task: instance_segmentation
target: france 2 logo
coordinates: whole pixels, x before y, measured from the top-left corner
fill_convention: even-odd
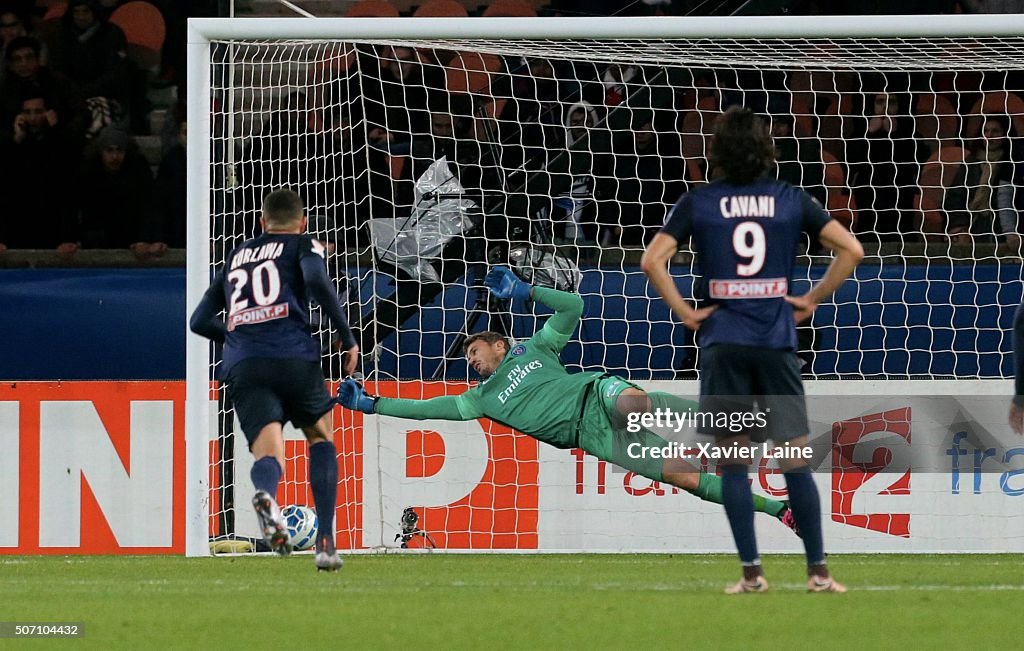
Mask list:
[[[894,500],[910,495],[911,465],[911,407],[906,407],[833,423],[832,432],[833,443],[832,492],[832,521],[904,538],[910,538],[910,513],[895,512]]]
[[[526,347],[522,344],[518,344],[512,348],[511,353],[512,357],[516,357],[520,356],[526,352]]]

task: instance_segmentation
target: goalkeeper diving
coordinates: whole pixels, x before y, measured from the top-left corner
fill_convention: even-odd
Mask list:
[[[592,455],[655,481],[668,483],[709,502],[722,504],[721,477],[700,471],[681,458],[663,458],[649,454],[655,448],[668,448],[670,443],[650,430],[625,425],[638,419],[629,415],[661,409],[681,414],[692,410],[697,404],[663,392],[647,392],[627,380],[601,372],[568,373],[559,357],[581,320],[584,302],[578,295],[525,283],[506,267],[494,267],[483,282],[497,298],[531,299],[552,309],[554,313],[533,337],[512,347],[507,337],[495,332],[482,332],[467,338],[464,348],[469,365],[483,378],[478,385],[457,396],[444,396],[421,400],[369,396],[358,381],[349,377],[338,386],[338,402],[347,409],[401,418],[464,421],[482,418],[491,419],[560,449],[580,448]],[[795,531],[796,525],[787,503],[755,495],[755,509],[773,516]]]

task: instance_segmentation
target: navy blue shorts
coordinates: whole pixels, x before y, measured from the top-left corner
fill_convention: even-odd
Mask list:
[[[754,441],[762,442],[770,438],[778,444],[810,433],[804,390],[800,375],[800,362],[793,351],[771,349],[729,344],[717,344],[700,351],[700,412],[725,415],[715,425],[698,427],[701,433],[713,435],[719,440],[746,434]],[[743,414],[757,412],[764,413],[763,427],[759,424],[737,428]]]
[[[333,407],[333,400],[328,391],[319,361],[311,361],[282,358],[250,358],[237,363],[229,372],[226,379],[228,398],[232,403],[250,448],[263,428],[272,422],[290,422],[297,428],[312,426]]]

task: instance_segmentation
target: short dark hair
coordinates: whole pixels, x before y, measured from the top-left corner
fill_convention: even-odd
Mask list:
[[[36,85],[32,85],[25,89],[19,96],[20,105],[24,111],[24,104],[29,101],[38,99],[42,99],[47,109],[52,108],[52,103],[46,93],[41,88]]]
[[[716,122],[708,160],[713,168],[717,168],[727,181],[742,185],[751,183],[771,169],[775,159],[772,139],[763,121],[747,108],[735,106],[729,108]]]
[[[11,60],[13,53],[19,50],[29,48],[33,50],[37,58],[41,57],[42,46],[41,42],[37,39],[30,36],[17,36],[8,43],[4,52],[7,62]]]
[[[303,202],[299,195],[292,190],[284,188],[273,191],[265,197],[263,204],[263,216],[271,225],[287,225],[298,221],[303,215],[304,207]]]
[[[510,343],[507,337],[495,331],[484,331],[472,335],[467,338],[463,346],[463,352],[467,353],[471,345],[478,341],[483,341],[488,344],[492,345],[500,341],[504,344],[507,352],[510,348]]]

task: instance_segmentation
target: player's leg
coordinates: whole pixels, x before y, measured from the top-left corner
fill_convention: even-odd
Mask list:
[[[267,424],[261,428],[250,448],[255,460],[250,475],[254,487],[271,495],[276,495],[278,486],[283,473],[284,461],[284,447],[282,422],[276,421]]]
[[[291,542],[279,507],[276,502],[277,488],[283,473],[284,453],[282,426],[284,419],[284,410],[279,397],[268,380],[274,376],[273,360],[255,359],[246,359],[232,368],[227,379],[229,397],[255,460],[249,475],[256,490],[252,503],[257,516],[260,530],[271,549],[283,556],[291,552]]]
[[[776,444],[789,443],[791,447],[803,447],[807,445],[809,428],[805,397],[796,356],[787,351],[764,351],[761,363],[757,364],[760,376],[758,381],[765,393],[765,407],[770,408],[767,432]],[[826,561],[822,534],[820,496],[806,458],[779,459],[786,481],[792,513],[804,542],[806,558],[809,590],[816,592],[845,592],[845,587],[831,579]]]
[[[252,501],[264,538],[272,550],[281,555],[288,555],[291,551],[291,540],[280,509],[276,501],[277,489],[283,472],[284,456],[284,448],[282,426],[282,422],[272,422],[262,428],[251,446],[255,461],[251,470],[250,476],[256,491]]]
[[[764,577],[754,529],[754,502],[749,480],[749,460],[734,451],[750,448],[750,434],[746,432],[735,432],[726,427],[704,426],[701,433],[714,435],[717,447],[723,451],[719,465],[722,475],[722,500],[741,562],[743,577],[738,583],[726,589],[727,594],[766,591],[768,585]],[[731,414],[750,412],[753,407],[753,384],[750,375],[750,348],[723,344],[707,347],[701,353],[701,412],[730,415],[726,422],[733,422]],[[727,457],[725,450],[732,451]]]
[[[786,482],[793,516],[804,540],[807,563],[808,589],[813,592],[845,592],[846,588],[831,578],[825,555],[821,522],[821,510],[819,493],[808,465],[802,460],[780,460]],[[790,440],[791,445],[802,447],[807,445],[807,436],[801,436]]]
[[[309,479],[318,521],[315,562],[318,569],[331,571],[341,568],[342,562],[335,549],[334,520],[337,498],[338,469],[336,448],[333,442],[333,400],[325,385],[322,372],[318,363],[294,362],[290,374],[290,391],[288,403],[289,419],[303,431],[308,443]]]
[[[618,415],[613,421],[618,428],[630,422],[631,415],[662,409],[666,409],[678,414],[694,411],[698,408],[698,404],[690,400],[664,392],[647,392],[619,378],[609,377],[601,381],[598,388],[602,400],[606,402],[606,408]],[[665,482],[684,490],[705,501],[722,504],[722,480],[719,476],[701,471],[687,460],[671,458],[663,461],[656,477],[646,472],[639,473],[651,479]],[[777,518],[792,529],[796,529],[785,502],[754,494],[753,498],[754,510],[765,513]],[[653,438],[645,447],[665,447],[668,443],[652,431]]]
[[[302,428],[308,442],[310,487],[313,494],[318,521],[318,528],[315,563],[318,569],[330,571],[339,569],[343,564],[335,549],[334,518],[337,500],[338,467],[336,447],[330,439],[333,429],[332,413],[328,410],[313,426]]]

